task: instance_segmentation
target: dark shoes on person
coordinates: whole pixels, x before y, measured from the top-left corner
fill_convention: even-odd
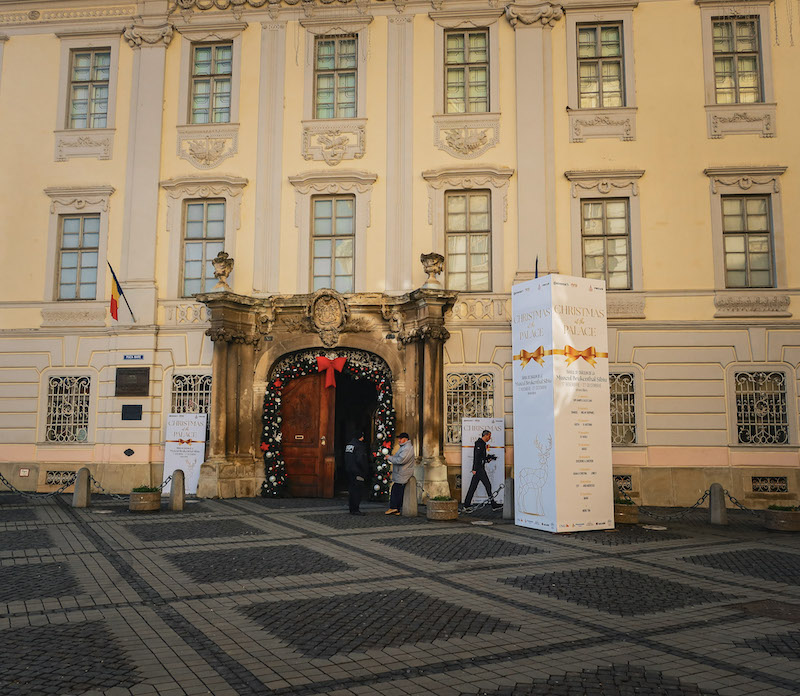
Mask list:
[[[360,511],[350,511],[350,514],[356,516],[365,516],[365,513]]]

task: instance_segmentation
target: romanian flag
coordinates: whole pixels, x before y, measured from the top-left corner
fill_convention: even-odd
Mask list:
[[[118,310],[120,297],[123,296],[123,292],[111,265],[108,263],[110,269],[112,274],[111,301],[110,299],[110,311],[111,317],[118,322]]]

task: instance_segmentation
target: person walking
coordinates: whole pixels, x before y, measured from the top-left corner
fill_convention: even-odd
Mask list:
[[[392,466],[392,477],[393,485],[391,490],[389,508],[384,514],[390,515],[392,514],[401,515],[405,485],[413,474],[415,461],[414,450],[408,432],[403,432],[398,435],[399,450],[393,455],[389,455],[385,458]]]
[[[483,430],[482,435],[475,441],[473,449],[473,460],[472,477],[468,492],[464,502],[464,507],[468,507],[472,504],[472,499],[477,489],[479,483],[483,483],[485,488],[493,510],[497,510],[502,508],[502,504],[496,503],[492,497],[491,482],[486,471],[485,466],[487,462],[495,460],[497,456],[487,454],[487,444],[492,436],[490,430]]]
[[[366,514],[360,511],[360,506],[365,482],[369,474],[368,454],[363,432],[358,432],[345,447],[345,468],[348,480],[349,508],[350,515],[364,516]]]

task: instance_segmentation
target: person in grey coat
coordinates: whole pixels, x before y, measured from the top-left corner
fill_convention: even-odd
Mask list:
[[[393,514],[400,515],[402,507],[405,485],[413,474],[415,461],[414,451],[408,432],[403,432],[398,435],[399,450],[393,455],[387,456],[386,460],[392,465],[392,477],[393,485],[391,491],[389,508],[385,514],[389,515]]]

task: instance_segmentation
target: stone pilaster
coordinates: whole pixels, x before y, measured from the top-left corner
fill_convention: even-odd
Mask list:
[[[518,237],[518,264],[515,280],[519,281],[533,277],[537,255],[540,275],[557,270],[555,230],[555,174],[552,67],[552,26],[564,15],[561,5],[548,2],[528,2],[524,1],[506,5],[506,16],[515,30],[516,90]]]

